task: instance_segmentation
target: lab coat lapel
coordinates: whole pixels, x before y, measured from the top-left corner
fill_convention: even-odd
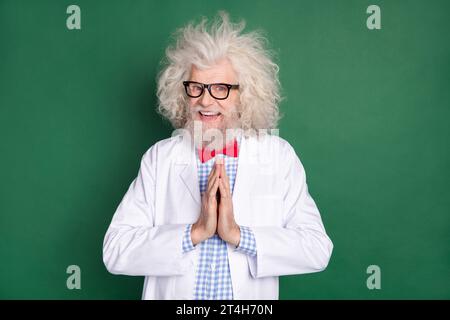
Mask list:
[[[177,164],[180,168],[179,174],[181,185],[184,185],[187,190],[190,194],[195,202],[199,205],[201,204],[201,200],[199,186],[195,149],[192,145],[190,138],[184,138],[181,144],[181,149],[179,154],[177,158]]]
[[[251,185],[252,173],[255,169],[257,155],[257,151],[254,138],[250,137],[242,137],[240,146],[239,147],[239,152],[238,165],[232,198],[233,204],[233,210],[236,223],[247,225],[247,222],[245,213],[249,210],[247,198]]]

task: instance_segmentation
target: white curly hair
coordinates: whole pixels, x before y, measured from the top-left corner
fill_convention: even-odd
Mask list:
[[[280,118],[278,106],[281,100],[279,76],[279,66],[273,61],[274,53],[267,48],[267,41],[260,30],[247,33],[241,33],[245,27],[245,20],[235,24],[230,22],[227,12],[219,11],[220,12],[209,27],[207,19],[203,17],[200,23],[196,24],[191,22],[184,27],[177,30],[174,35],[176,41],[166,49],[166,56],[162,63],[162,68],[157,77],[158,112],[170,121],[174,128],[184,128],[188,120],[189,114],[187,100],[182,82],[188,78],[193,65],[201,69],[214,66],[217,61],[225,58],[230,61],[238,77],[240,98],[238,109],[240,128],[245,131],[257,131],[268,129],[275,129]]]

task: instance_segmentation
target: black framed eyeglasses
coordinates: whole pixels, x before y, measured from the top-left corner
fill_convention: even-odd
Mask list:
[[[182,81],[185,88],[186,93],[189,97],[196,98],[200,97],[203,93],[205,88],[207,89],[212,97],[219,100],[223,100],[227,98],[231,89],[238,89],[240,85],[236,84],[217,83],[209,84],[205,84],[193,81]]]

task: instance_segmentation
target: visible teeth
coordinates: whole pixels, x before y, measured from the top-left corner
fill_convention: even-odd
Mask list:
[[[201,114],[207,116],[214,116],[219,114],[219,112],[212,112],[200,111]]]

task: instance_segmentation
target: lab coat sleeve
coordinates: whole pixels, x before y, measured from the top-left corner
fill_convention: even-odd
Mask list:
[[[292,147],[286,143],[284,154],[287,160],[285,169],[281,170],[283,182],[283,226],[253,226],[252,230],[256,239],[257,255],[253,257],[247,256],[251,275],[255,278],[270,276],[277,276],[318,272],[324,270],[327,266],[334,246],[325,231],[318,208],[309,193],[306,181],[306,175],[303,166]]]
[[[154,146],[146,152],[142,158],[138,174],[121,201],[113,217],[104,239],[103,246],[103,262],[110,273],[117,274],[143,276],[167,276],[184,274],[189,266],[186,255],[182,250],[182,239],[188,224],[171,224],[155,226],[154,221],[154,210],[156,159],[156,152]]]

